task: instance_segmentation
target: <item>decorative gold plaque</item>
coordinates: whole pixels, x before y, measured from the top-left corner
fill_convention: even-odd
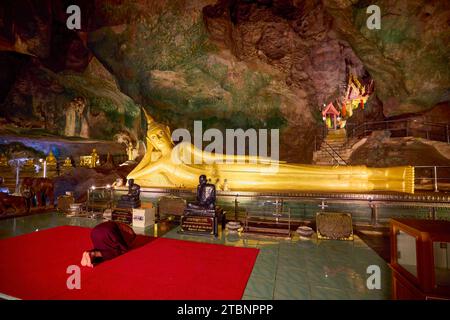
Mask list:
[[[319,212],[316,215],[316,223],[317,235],[318,239],[339,240],[354,240],[353,234],[352,217],[350,213],[320,212]]]

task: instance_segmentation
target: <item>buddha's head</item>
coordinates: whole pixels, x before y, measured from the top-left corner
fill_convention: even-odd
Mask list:
[[[169,153],[173,149],[173,144],[169,128],[157,122],[149,115],[144,110],[147,120],[147,136],[150,142],[156,150],[158,150],[165,154]]]

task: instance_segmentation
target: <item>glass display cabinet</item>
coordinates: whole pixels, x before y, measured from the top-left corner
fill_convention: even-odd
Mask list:
[[[111,209],[113,205],[113,199],[114,201],[113,193],[113,189],[106,187],[100,187],[98,188],[92,188],[88,189],[87,196],[86,207],[86,211],[89,216],[94,217],[102,215],[106,209]]]
[[[291,238],[291,215],[290,208],[283,207],[283,201],[278,200],[272,201],[266,201],[262,204],[255,206],[246,206],[245,220],[244,225],[244,234],[262,235],[267,236],[287,238]]]
[[[391,267],[393,271],[393,299],[450,299],[450,221],[425,220],[415,219],[391,219],[390,229],[391,235]]]

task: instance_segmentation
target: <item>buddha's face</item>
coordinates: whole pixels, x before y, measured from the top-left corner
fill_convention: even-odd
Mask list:
[[[163,126],[158,124],[157,126],[156,126],[148,132],[148,139],[149,137],[151,143],[155,148],[156,149],[162,152],[163,154],[169,152],[172,148],[172,142],[169,131]]]

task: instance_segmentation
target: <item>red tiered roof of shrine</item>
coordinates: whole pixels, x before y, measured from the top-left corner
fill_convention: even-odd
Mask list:
[[[334,107],[333,103],[329,103],[326,108],[322,111],[322,115],[325,116],[328,114],[330,114],[334,115],[339,116],[340,112]]]

